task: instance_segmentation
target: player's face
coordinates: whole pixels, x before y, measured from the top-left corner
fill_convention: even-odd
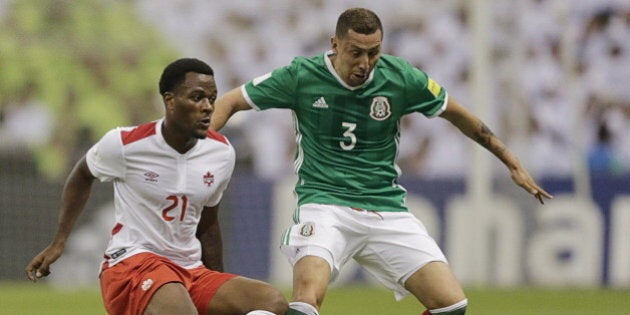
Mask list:
[[[357,86],[363,84],[367,79],[374,66],[380,57],[381,51],[382,32],[378,30],[372,34],[361,34],[349,29],[345,37],[341,39],[334,37],[331,41],[334,54],[333,64],[337,73],[344,82],[351,86]]]
[[[186,80],[170,95],[166,95],[165,99],[167,106],[167,117],[169,126],[171,126],[178,132],[185,136],[202,139],[205,138],[208,129],[210,125],[211,116],[214,110],[214,105],[217,95],[217,87],[213,76],[191,72],[186,74]]]

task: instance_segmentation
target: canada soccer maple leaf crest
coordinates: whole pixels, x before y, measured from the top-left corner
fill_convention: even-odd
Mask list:
[[[203,177],[203,181],[206,186],[211,186],[214,182],[214,175],[210,172],[208,171]]]

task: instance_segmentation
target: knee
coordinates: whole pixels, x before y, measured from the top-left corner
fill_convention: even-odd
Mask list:
[[[263,292],[264,297],[262,299],[264,302],[262,309],[266,310],[275,314],[285,314],[287,311],[289,306],[287,301],[283,294],[277,289],[269,285]]]

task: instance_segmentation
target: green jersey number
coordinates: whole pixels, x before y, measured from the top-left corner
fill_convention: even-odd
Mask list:
[[[347,151],[351,150],[355,147],[357,140],[356,136],[353,132],[356,128],[356,123],[342,122],[342,127],[346,129],[346,130],[343,134],[344,138],[345,137],[350,139],[344,141],[340,141],[339,144],[342,149]]]

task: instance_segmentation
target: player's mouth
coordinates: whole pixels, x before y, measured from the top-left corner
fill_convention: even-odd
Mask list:
[[[210,126],[210,121],[211,121],[210,117],[206,117],[208,118],[204,118],[198,121],[198,125],[203,128],[208,129]]]

